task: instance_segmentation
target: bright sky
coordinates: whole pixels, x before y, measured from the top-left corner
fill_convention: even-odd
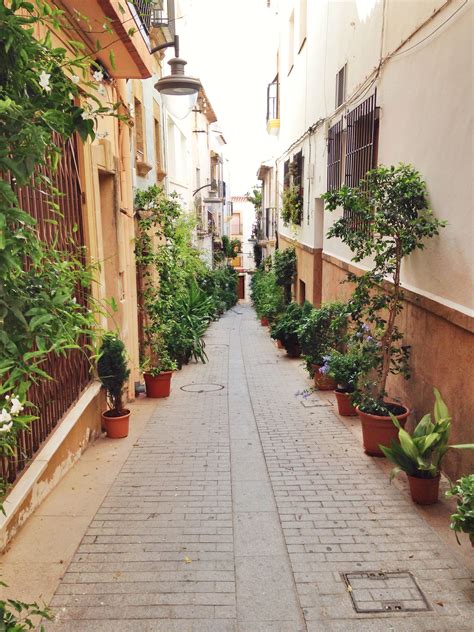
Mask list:
[[[186,70],[190,75],[199,77],[210,100],[225,138],[228,144],[227,154],[231,162],[231,195],[245,194],[257,182],[256,173],[261,160],[271,157],[274,139],[266,134],[266,87],[276,73],[276,48],[271,39],[272,31],[269,27],[273,12],[266,7],[266,0],[179,0],[184,18],[177,21],[177,32],[180,36],[180,55],[189,62]]]

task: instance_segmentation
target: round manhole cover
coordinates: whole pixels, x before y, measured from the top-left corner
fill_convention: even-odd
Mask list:
[[[200,393],[207,392],[218,391],[224,389],[223,385],[211,383],[195,383],[193,384],[185,385],[181,387],[181,390],[188,392]]]

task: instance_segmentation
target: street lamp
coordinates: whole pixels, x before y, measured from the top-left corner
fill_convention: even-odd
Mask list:
[[[168,47],[174,46],[175,50],[175,57],[168,62],[171,68],[171,74],[160,79],[155,85],[155,87],[161,95],[166,108],[176,119],[183,119],[187,117],[194,107],[196,103],[199,91],[202,87],[199,79],[191,77],[185,75],[184,68],[187,62],[183,59],[179,57],[179,36],[175,35],[174,40],[158,46],[152,49],[151,54]]]

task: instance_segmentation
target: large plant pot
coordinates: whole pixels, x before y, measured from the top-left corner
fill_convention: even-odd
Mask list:
[[[356,410],[361,421],[364,450],[367,455],[380,457],[384,456],[379,447],[381,445],[389,447],[392,441],[398,442],[398,430],[393,423],[389,416],[382,416],[365,413],[356,406]],[[395,415],[401,426],[404,427],[410,412],[406,407],[402,407],[406,412]]]
[[[279,349],[283,349],[285,348],[281,340],[276,340],[277,348]]]
[[[301,355],[301,350],[300,346],[297,342],[296,344],[290,344],[286,346],[286,350],[287,354],[290,358],[299,358]]]
[[[439,497],[439,491],[440,475],[434,478],[420,478],[407,475],[412,499],[416,503],[422,505],[430,505],[436,503]]]
[[[123,438],[128,436],[129,432],[129,427],[130,411],[125,409],[125,414],[121,416],[113,416],[113,411],[107,411],[102,414],[103,425],[109,438]]]
[[[260,320],[261,325],[264,326],[268,326],[269,324],[269,319],[266,317],[261,317]]]
[[[344,416],[357,416],[357,412],[351,401],[351,393],[344,391],[336,389],[335,394],[337,402],[339,415]]]
[[[165,371],[156,376],[144,373],[144,377],[147,397],[152,398],[167,398],[170,394],[171,381],[172,375],[172,371]]]
[[[328,375],[320,373],[319,369],[321,368],[321,365],[313,364],[312,368],[314,372],[314,380],[315,388],[322,391],[328,391],[335,390],[337,385],[334,379]]]

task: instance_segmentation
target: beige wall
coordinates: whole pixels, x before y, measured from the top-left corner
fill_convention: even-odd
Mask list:
[[[303,298],[302,293],[302,287],[300,282],[304,282],[304,298],[316,306],[321,305],[321,250],[316,250],[305,247],[293,240],[280,236],[279,241],[279,249],[285,249],[294,245],[297,258],[297,273],[296,280],[293,287],[293,299],[297,302],[302,302]]]

